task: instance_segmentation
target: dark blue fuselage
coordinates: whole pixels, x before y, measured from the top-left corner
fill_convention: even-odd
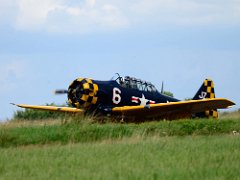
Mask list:
[[[128,106],[132,106],[154,104],[163,103],[174,102],[178,102],[179,100],[162,94],[157,91],[153,92],[143,91],[137,90],[139,89],[128,88],[123,86],[119,84],[115,81],[92,81],[97,84],[99,88],[97,96],[98,96],[98,104],[103,106],[111,108],[113,107]]]

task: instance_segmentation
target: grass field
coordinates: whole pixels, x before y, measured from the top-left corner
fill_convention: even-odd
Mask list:
[[[240,175],[240,120],[239,113],[235,113],[234,116],[225,115],[223,119],[217,120],[209,120],[205,119],[199,120],[166,121],[137,124],[122,124],[110,123],[102,124],[89,122],[85,120],[76,122],[70,121],[66,122],[53,120],[17,121],[13,121],[0,125],[0,179],[239,179]]]
[[[231,135],[222,135],[218,136],[199,136],[193,137],[189,136],[181,137],[149,137],[144,139],[135,137],[114,141],[110,140],[94,143],[84,143],[61,145],[29,146],[13,148],[5,148],[0,150],[0,175],[1,179],[239,179],[240,173],[239,169],[240,165],[240,142],[239,137]]]

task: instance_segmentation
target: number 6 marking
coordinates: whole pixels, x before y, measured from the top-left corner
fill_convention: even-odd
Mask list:
[[[113,87],[113,99],[112,100],[114,104],[119,104],[121,101],[121,90],[120,89],[115,87],[114,89]]]

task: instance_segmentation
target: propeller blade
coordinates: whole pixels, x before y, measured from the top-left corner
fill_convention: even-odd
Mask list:
[[[66,94],[68,93],[68,90],[55,90],[53,93],[57,95]]]

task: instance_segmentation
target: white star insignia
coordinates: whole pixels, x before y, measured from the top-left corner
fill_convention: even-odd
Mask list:
[[[140,102],[141,100],[140,106],[146,106],[149,101],[149,100],[145,98],[144,94],[142,94],[142,98],[139,98]]]

